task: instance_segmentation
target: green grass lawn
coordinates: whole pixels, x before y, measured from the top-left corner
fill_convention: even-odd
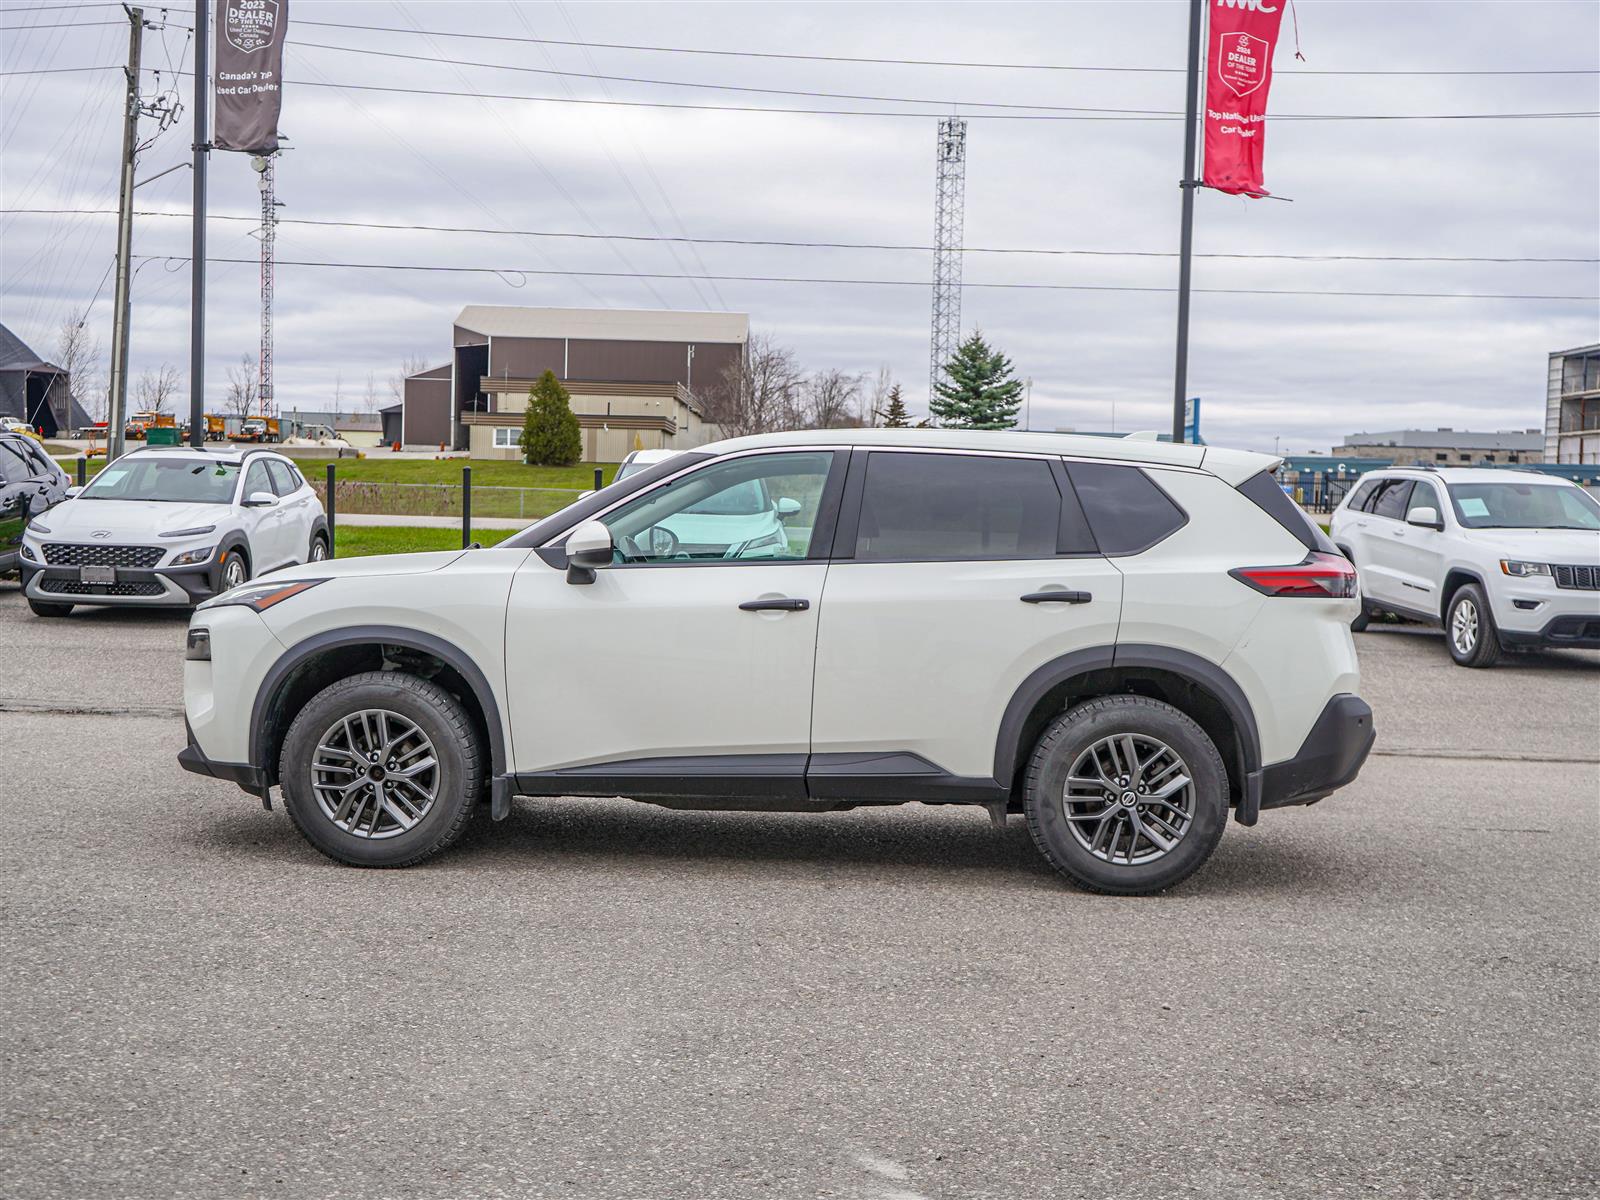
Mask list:
[[[336,554],[337,558],[459,549],[461,536],[459,529],[399,526],[369,526],[340,524],[336,531]],[[515,530],[486,529],[474,531],[473,538],[484,546],[491,546],[513,535]]]

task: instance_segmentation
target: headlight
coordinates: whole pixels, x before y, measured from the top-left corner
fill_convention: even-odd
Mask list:
[[[38,561],[28,543],[25,540],[21,545],[21,558],[31,561]]]
[[[158,534],[163,538],[178,538],[203,535],[215,531],[216,525],[212,524],[204,526],[165,532]]]
[[[1513,560],[1501,560],[1501,569],[1505,575],[1522,578],[1542,575],[1547,576],[1551,575],[1551,569],[1548,564]]]
[[[743,547],[744,551],[774,546],[780,546],[785,544],[785,536],[780,532],[776,532],[748,542]]]
[[[324,579],[307,579],[264,584],[242,585],[205,601],[196,608],[200,611],[234,605],[246,606],[259,613],[328,580]]]
[[[30,534],[37,535],[47,534],[51,532],[49,528],[41,523],[36,517],[26,526],[26,532]]]
[[[184,552],[176,556],[168,566],[180,566],[200,564],[209,561],[216,547],[209,546]]]

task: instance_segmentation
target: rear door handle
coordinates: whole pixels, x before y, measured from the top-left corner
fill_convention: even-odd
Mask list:
[[[1021,597],[1022,602],[1033,604],[1059,603],[1072,604],[1082,604],[1091,602],[1092,594],[1085,591],[1051,590],[1026,594]]]
[[[807,611],[810,606],[809,600],[801,598],[776,598],[747,601],[740,603],[739,608],[744,611]]]

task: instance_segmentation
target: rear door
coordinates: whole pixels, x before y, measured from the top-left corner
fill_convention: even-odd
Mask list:
[[[1439,490],[1431,481],[1419,480],[1413,483],[1401,522],[1392,530],[1395,582],[1405,603],[1405,593],[1409,593],[1409,607],[1433,613],[1439,609],[1439,588],[1442,583],[1444,555],[1444,534],[1426,526],[1409,524],[1411,517],[1420,509],[1431,508],[1440,521],[1444,519]]]
[[[1390,479],[1383,482],[1372,498],[1363,531],[1362,544],[1366,561],[1360,565],[1361,588],[1364,597],[1415,609],[1423,606],[1418,604],[1416,594],[1403,587],[1401,582],[1410,565],[1404,534],[1404,519],[1413,484],[1411,479]]]
[[[1078,649],[1114,646],[1121,601],[1121,575],[1096,549],[1060,458],[951,451],[857,449],[853,457],[819,623],[810,774],[812,795],[829,795],[829,776],[942,774],[978,781],[993,778],[997,731],[1008,703],[1024,680],[1040,665]]]

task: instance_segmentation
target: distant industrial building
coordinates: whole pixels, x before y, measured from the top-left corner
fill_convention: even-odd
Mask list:
[[[1540,430],[1488,432],[1459,431],[1447,427],[1431,430],[1405,430],[1347,435],[1342,445],[1333,448],[1330,457],[1386,459],[1393,465],[1424,464],[1455,466],[1480,463],[1519,464],[1543,461],[1547,441]]]
[[[1547,404],[1544,450],[1547,461],[1574,464],[1600,464],[1600,343],[1552,353],[1549,357]]]
[[[705,419],[704,396],[745,356],[749,322],[746,314],[672,311],[559,309],[471,305],[454,322],[451,359],[405,379],[398,438],[406,445],[467,449],[474,458],[519,458],[518,439],[530,389],[546,369],[554,373],[571,395],[587,461],[618,461],[633,449],[692,448],[718,436]]]
[[[72,397],[69,372],[42,359],[5,326],[0,325],[0,416],[14,417],[40,430],[45,437],[69,436],[92,423],[88,415]]]

